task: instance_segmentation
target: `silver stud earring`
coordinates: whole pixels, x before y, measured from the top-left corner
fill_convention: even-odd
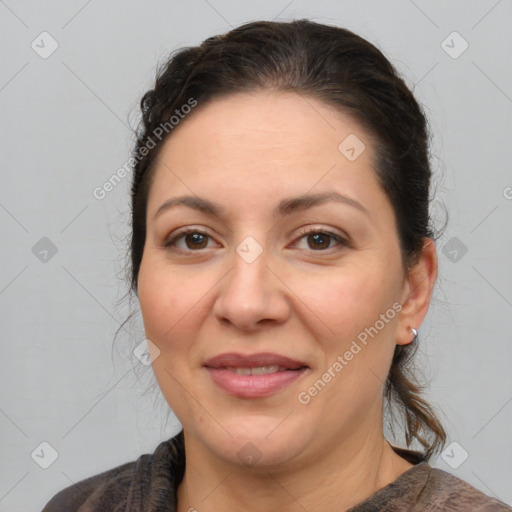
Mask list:
[[[410,328],[413,334],[413,339],[412,341],[414,342],[416,338],[418,333],[417,334],[417,330],[411,327]]]

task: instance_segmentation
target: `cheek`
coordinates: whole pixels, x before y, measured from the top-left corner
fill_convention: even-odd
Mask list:
[[[367,327],[371,326],[390,308],[398,296],[396,282],[390,269],[377,264],[369,265],[353,265],[344,269],[318,271],[314,273],[302,273],[291,287],[310,312],[310,317],[318,319],[318,329],[322,331],[326,339],[334,339],[339,346],[339,340],[349,341]]]
[[[215,286],[217,275],[199,274],[190,267],[178,268],[172,268],[161,257],[150,254],[142,263],[139,275],[138,294],[144,325],[146,337],[156,344],[163,354],[172,352],[174,357],[180,352],[189,351],[194,347],[193,338],[203,322],[211,306],[208,294]],[[169,362],[175,359],[169,357]]]
[[[337,424],[342,417],[349,421],[362,421],[370,409],[379,405],[393,355],[397,314],[393,306],[399,296],[391,270],[376,265],[358,268],[352,265],[349,272],[330,273],[328,279],[308,277],[302,279],[302,286],[297,294],[304,293],[304,302],[313,314],[309,313],[310,318],[318,317],[321,321],[315,321],[318,346],[322,352],[322,360],[317,372],[305,383],[301,391],[313,397],[310,402],[311,410]]]
[[[164,269],[158,261],[148,257],[142,262],[139,274],[138,291],[138,296],[147,337],[161,348],[162,343],[168,336],[172,336],[173,331],[186,313],[188,302],[187,289],[177,277]]]
[[[306,313],[314,323],[315,337],[323,354],[319,372],[323,380],[331,382],[329,389],[317,403],[316,407],[322,408],[326,402],[333,403],[332,414],[336,416],[346,410],[356,409],[361,411],[380,396],[390,366],[395,344],[395,333],[397,314],[393,306],[399,297],[397,282],[398,269],[393,269],[375,261],[370,265],[353,265],[334,273],[331,268],[327,275],[304,276],[296,283],[297,296],[301,296],[307,307],[303,310],[315,313]],[[318,377],[317,373],[307,385],[314,385]]]

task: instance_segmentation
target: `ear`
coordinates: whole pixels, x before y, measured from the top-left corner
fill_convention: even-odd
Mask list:
[[[422,250],[417,261],[408,271],[407,277],[404,282],[401,299],[402,309],[400,313],[396,342],[399,345],[405,345],[411,343],[415,337],[410,328],[418,330],[426,315],[429,307],[432,293],[438,273],[438,264],[436,248],[434,241],[430,238],[424,238]]]

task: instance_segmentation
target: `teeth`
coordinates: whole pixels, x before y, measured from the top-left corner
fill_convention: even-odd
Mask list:
[[[249,368],[247,367],[228,367],[227,369],[239,375],[245,375],[243,376],[252,375],[262,375],[275,373],[279,371],[286,371],[288,368],[276,366],[278,365],[274,365],[272,366],[266,366]]]
[[[267,366],[265,367],[255,367],[251,369],[251,374],[254,375],[261,375],[273,373],[280,371],[278,366]]]

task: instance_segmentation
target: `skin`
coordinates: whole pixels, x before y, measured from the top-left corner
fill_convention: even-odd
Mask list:
[[[288,92],[261,91],[228,96],[199,106],[174,130],[160,151],[148,197],[146,241],[138,281],[138,293],[147,337],[154,345],[153,369],[162,393],[184,428],[187,464],[184,478],[178,489],[178,511],[183,512],[193,507],[200,512],[224,510],[268,511],[343,510],[356,505],[412,466],[396,454],[382,436],[382,395],[395,345],[412,342],[411,327],[419,328],[426,314],[437,273],[436,249],[432,240],[426,238],[418,262],[410,269],[403,268],[393,208],[375,176],[371,138],[357,122],[315,99]],[[217,387],[202,364],[215,355],[232,351],[241,353],[274,352],[306,362],[310,369],[288,387],[266,398],[234,398]],[[298,393],[308,390],[366,328],[373,325],[396,302],[402,308],[307,405],[298,402]],[[284,216],[273,211],[281,199],[332,190],[361,202],[367,214],[352,206],[332,201]],[[155,218],[155,214],[164,201],[182,195],[201,196],[225,208],[224,216],[201,212],[182,205],[167,209]],[[349,134],[356,134],[367,148],[351,162],[337,148]],[[246,236],[252,236],[262,248],[262,254],[250,264],[235,251]],[[197,228],[210,236],[202,238],[183,237],[167,248],[165,242],[182,227]],[[346,246],[331,238],[317,240],[300,232],[305,227],[336,233],[350,242]],[[236,454],[251,442],[260,458],[249,467]]]

